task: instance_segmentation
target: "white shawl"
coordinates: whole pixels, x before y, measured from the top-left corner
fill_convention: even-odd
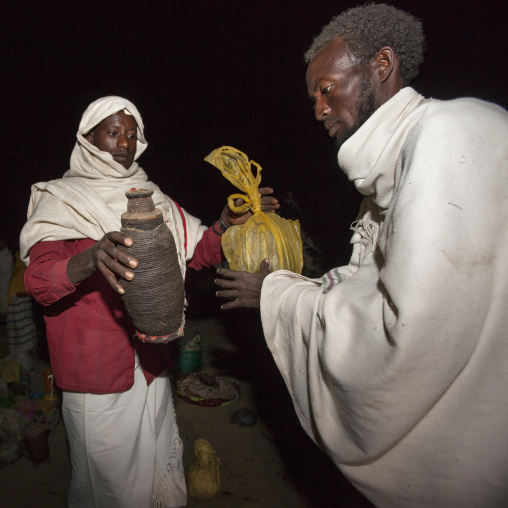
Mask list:
[[[369,235],[360,234],[349,271],[353,275],[327,291],[327,286],[281,270],[266,277],[261,294],[261,311],[266,341],[286,382],[302,426],[351,480],[375,505],[388,507],[507,506],[508,493],[508,313],[505,306],[508,299],[508,114],[497,106],[472,99],[449,101],[424,100],[413,89],[405,88],[379,109],[339,151],[339,164],[367,200],[365,207],[369,221],[380,226],[377,248],[368,252]]]
[[[157,185],[150,181],[142,168],[135,161],[128,170],[115,161],[110,153],[101,151],[87,140],[85,136],[104,119],[120,111],[132,115],[137,122],[138,132],[135,160],[142,154],[147,147],[142,119],[136,107],[129,101],[120,97],[110,96],[95,100],[83,114],[77,134],[77,141],[71,156],[70,168],[61,179],[33,184],[27,215],[28,220],[21,232],[20,245],[22,259],[28,266],[30,249],[36,242],[88,238],[98,241],[108,232],[121,230],[121,214],[126,211],[127,203],[125,192],[133,188],[146,188],[155,190],[152,197],[156,206],[162,210],[164,219],[175,239],[182,272],[185,273],[184,230],[180,214],[173,201],[163,194]],[[192,256],[195,244],[199,241],[205,229],[198,220],[185,213],[189,241],[187,259]]]

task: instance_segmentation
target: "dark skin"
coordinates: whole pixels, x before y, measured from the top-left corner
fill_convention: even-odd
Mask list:
[[[403,81],[400,75],[399,62],[392,48],[387,46],[380,49],[369,63],[362,67],[356,65],[353,57],[349,54],[346,43],[340,37],[333,40],[319,51],[308,66],[306,77],[309,96],[314,105],[316,119],[322,122],[332,138],[336,140],[339,146],[357,131],[373,112],[397,93],[403,87]],[[224,310],[240,307],[259,308],[261,291],[264,280],[269,273],[268,259],[260,264],[260,272],[255,274],[221,268],[216,271],[220,277],[214,281],[220,289],[216,296],[231,299],[220,307]],[[369,95],[367,104],[365,94]]]
[[[97,125],[86,137],[87,140],[102,151],[110,153],[115,161],[122,165],[124,168],[129,169],[133,162],[136,151],[137,141],[137,124],[133,116],[126,114],[123,110],[115,114],[110,116]]]
[[[101,272],[113,289],[120,294],[124,294],[124,289],[117,279],[121,278],[131,280],[135,277],[133,270],[138,266],[138,261],[133,257],[121,251],[117,246],[122,245],[131,247],[133,242],[130,237],[118,231],[105,233],[102,239],[93,246],[70,258],[67,268],[67,275],[71,283],[76,284],[83,281],[97,270]],[[137,133],[137,124],[134,118],[122,111],[105,119],[99,124],[86,136],[87,140],[102,151],[110,153],[115,161],[127,169],[133,164],[136,151]],[[273,189],[268,187],[258,189],[261,195],[261,209],[266,213],[274,213],[280,206],[277,199],[271,196]],[[220,215],[221,219],[227,227],[244,223],[253,213],[249,211],[240,215],[233,213],[226,204]],[[237,200],[237,206],[243,204],[243,200]]]

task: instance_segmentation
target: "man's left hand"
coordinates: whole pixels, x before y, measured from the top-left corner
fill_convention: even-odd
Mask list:
[[[263,281],[270,272],[269,267],[269,259],[264,259],[260,266],[260,273],[252,273],[221,268],[217,270],[218,275],[225,278],[215,279],[214,283],[223,289],[216,292],[216,296],[232,300],[222,305],[220,309],[225,310],[240,307],[260,308],[260,298]]]

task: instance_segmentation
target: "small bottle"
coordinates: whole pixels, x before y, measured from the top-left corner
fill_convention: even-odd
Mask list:
[[[186,344],[185,344],[180,348],[178,360],[178,369],[181,374],[189,374],[200,370],[203,366],[203,353],[200,342],[201,342],[201,335],[199,330],[195,330],[192,339]]]
[[[43,375],[45,394],[49,394],[53,393],[54,389],[54,379],[53,372],[51,368],[48,368],[44,370]]]
[[[44,387],[45,393],[43,397],[43,400],[51,403],[55,405],[60,401],[60,397],[59,397],[56,384],[54,378],[53,372],[51,368],[46,368],[43,373]]]
[[[31,374],[23,369],[21,369],[20,372],[19,376],[20,384],[25,386],[30,387],[31,380],[30,375]]]

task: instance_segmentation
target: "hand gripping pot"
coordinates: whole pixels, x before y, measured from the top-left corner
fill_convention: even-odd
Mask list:
[[[138,338],[144,341],[156,343],[165,343],[183,335],[185,299],[184,284],[175,243],[172,233],[164,222],[161,210],[156,208],[152,198],[153,190],[133,189],[125,193],[128,199],[127,210],[121,217],[122,226],[121,232],[130,236],[134,242],[131,247],[120,246],[122,250],[138,260],[138,266],[134,271],[134,278],[130,281],[121,281],[125,291],[122,297],[127,311],[133,321]]]
[[[231,226],[222,237],[222,249],[231,269],[255,273],[259,272],[261,262],[267,257],[270,261],[270,271],[285,269],[301,275],[303,267],[303,248],[299,221],[287,220],[274,213],[265,214],[261,209],[261,196],[258,189],[261,179],[261,166],[255,162],[249,160],[246,154],[232,147],[224,146],[210,153],[204,160],[217,167],[227,180],[248,195],[234,194],[228,197],[228,205],[230,209],[239,214],[244,213],[249,209],[254,213],[243,225]],[[240,206],[236,206],[234,201],[238,198],[242,198],[245,203]],[[255,166],[257,170],[256,176],[252,174],[251,166]]]

